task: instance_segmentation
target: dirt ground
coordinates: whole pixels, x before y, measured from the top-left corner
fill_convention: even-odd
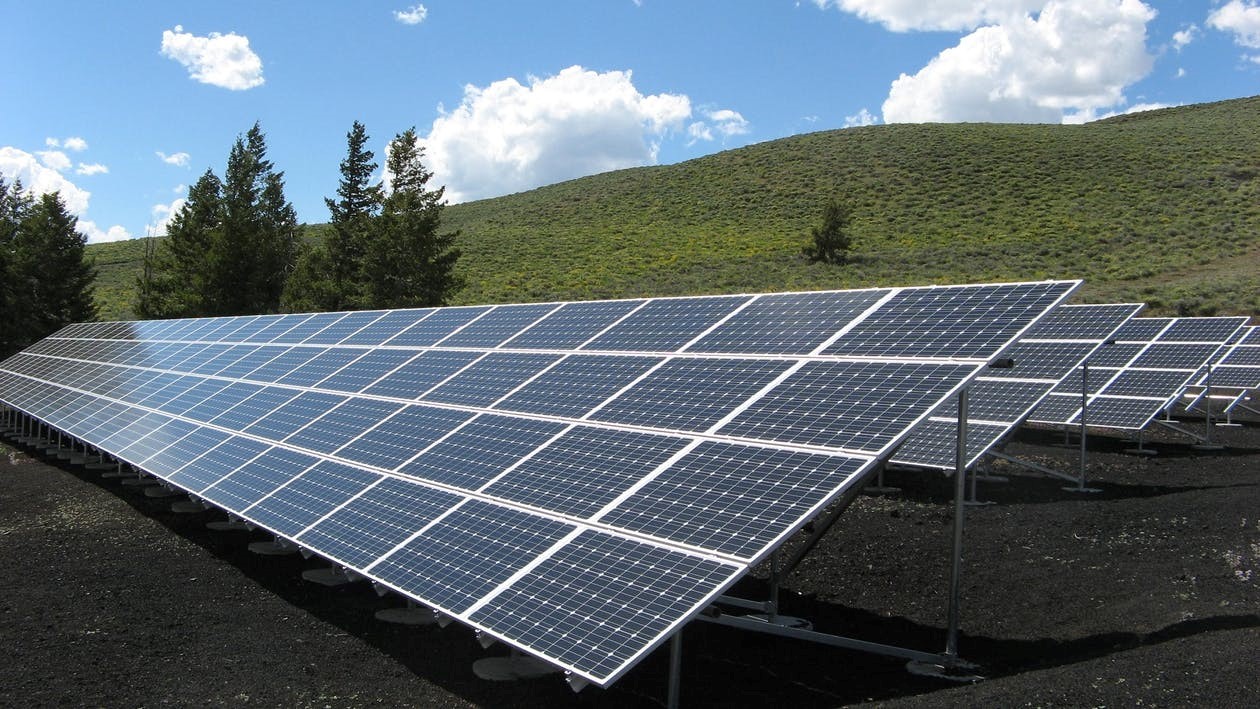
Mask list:
[[[1216,452],[1197,451],[1173,432],[1152,433],[1153,458],[1124,453],[1130,442],[1109,435],[1090,437],[1090,493],[1065,492],[1062,481],[1020,473],[1008,464],[994,465],[1010,482],[981,482],[978,496],[995,504],[967,508],[960,650],[988,679],[963,685],[908,675],[902,661],[695,622],[683,634],[682,706],[686,707],[975,706],[1260,706],[1260,424],[1253,422],[1215,434],[1229,448]],[[513,683],[483,682],[470,669],[477,658],[507,654],[501,645],[484,650],[463,626],[408,628],[377,622],[374,610],[402,605],[397,598],[379,598],[366,583],[331,589],[301,580],[300,570],[320,567],[317,560],[255,556],[245,548],[262,533],[207,531],[216,513],[176,515],[165,501],[64,463],[45,463],[9,446],[0,451],[0,706],[120,706],[207,705],[313,707],[401,706],[628,707],[663,705],[666,694],[669,652],[660,649],[606,691],[591,687],[575,695],[558,676]],[[943,649],[953,485],[937,473],[889,471],[885,482],[903,488],[900,494],[860,497],[782,587],[783,612],[808,618],[822,631],[931,651]],[[1059,433],[1024,430],[1006,450],[1015,456],[1075,471],[1077,449],[1058,447]],[[735,589],[746,597],[765,597],[764,570]]]

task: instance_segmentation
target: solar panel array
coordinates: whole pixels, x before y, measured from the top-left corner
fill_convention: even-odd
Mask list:
[[[1260,389],[1260,327],[1252,326],[1243,329],[1238,337],[1225,349],[1220,358],[1213,363],[1210,373],[1206,371],[1194,382],[1200,386],[1246,389]]]
[[[1115,334],[1115,344],[1102,349],[1089,362],[1087,424],[1093,426],[1130,430],[1142,430],[1181,393],[1247,322],[1247,317],[1205,317],[1201,318],[1134,318]],[[1070,425],[1080,422],[1082,392],[1081,377],[1068,377],[1031,413],[1029,420],[1035,423]]]
[[[921,422],[1079,286],[1079,281],[540,304],[72,325],[0,364],[0,400],[198,497],[451,617],[601,685],[611,683],[843,492],[855,487]]]
[[[1007,355],[1016,365],[1011,368],[986,370],[969,389],[967,431],[967,467],[971,466],[1014,431],[1053,389],[1079,369],[1082,362],[1143,308],[1142,304],[1063,305],[1036,325]],[[953,471],[956,465],[953,447],[957,430],[957,416],[942,411],[914,430],[893,456],[894,463]]]

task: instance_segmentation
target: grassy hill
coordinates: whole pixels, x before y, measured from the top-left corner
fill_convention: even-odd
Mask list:
[[[1260,313],[1260,97],[1133,114],[1080,126],[980,124],[890,125],[814,133],[767,142],[674,165],[623,170],[570,181],[514,195],[451,206],[446,211],[447,225],[461,230],[462,270],[469,283],[457,303],[506,302],[1050,278],[1086,278],[1085,301],[1142,300],[1158,314]],[[807,263],[800,252],[828,197],[848,199],[854,209],[855,263],[841,267]],[[127,317],[142,248],[138,241],[90,246],[101,270],[98,292],[103,317]]]

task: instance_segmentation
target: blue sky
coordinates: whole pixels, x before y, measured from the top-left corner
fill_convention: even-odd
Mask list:
[[[1260,94],[1260,0],[762,0],[573,0],[539,3],[435,0],[175,3],[163,1],[88,2],[0,0],[0,41],[8,59],[0,81],[0,175],[41,191],[59,189],[92,242],[160,233],[190,184],[209,167],[221,176],[233,140],[258,120],[268,138],[269,156],[286,177],[286,192],[304,222],[327,221],[323,198],[334,195],[352,121],[365,123],[381,164],[389,138],[413,125],[423,140],[428,164],[453,201],[491,197],[617,168],[678,162],[730,148],[806,132],[877,123],[982,121],[1071,123],[1144,108],[1220,100]]]

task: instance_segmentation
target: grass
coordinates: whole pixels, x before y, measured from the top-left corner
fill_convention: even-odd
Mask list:
[[[510,302],[1052,278],[1086,278],[1082,301],[1144,300],[1150,314],[1260,314],[1260,97],[1128,115],[1081,126],[981,124],[892,125],[813,133],[749,146],[674,165],[615,171],[499,198],[449,206],[446,226],[460,229],[461,270],[468,283],[456,303]],[[130,298],[142,251],[139,241],[91,246],[101,272],[97,290],[103,317],[130,317]],[[800,251],[830,197],[846,198],[853,206],[854,262],[845,266],[809,264]]]

